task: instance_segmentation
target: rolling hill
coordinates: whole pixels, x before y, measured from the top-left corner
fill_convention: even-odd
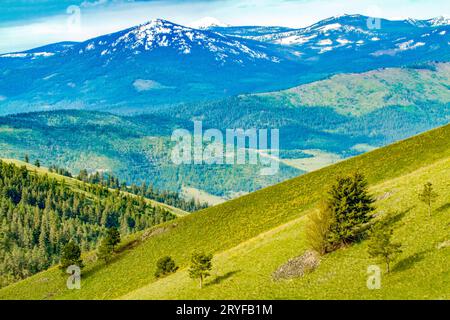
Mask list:
[[[64,277],[54,268],[0,290],[0,299],[174,299],[180,298],[191,299],[203,298],[222,299],[326,299],[382,299],[449,299],[450,285],[449,262],[450,212],[450,125],[443,127],[302,176],[153,228],[131,238],[124,245],[124,249],[113,262],[106,266],[99,262],[89,262],[84,272],[81,290],[66,290]],[[324,257],[319,268],[305,277],[293,280],[276,282],[272,280],[272,273],[289,259],[301,255],[306,250],[304,228],[307,218],[337,176],[349,174],[356,170],[365,175],[376,198],[377,216],[393,213],[396,219],[392,222],[395,229],[395,239],[403,243],[404,249],[391,274],[383,276],[381,290],[368,290],[366,286],[367,266],[377,263],[367,256],[366,240]],[[215,253],[213,275],[201,291],[187,276],[186,269],[191,252],[199,249]],[[428,217],[426,209],[417,198],[417,193],[426,181],[431,181],[439,194],[432,217]],[[178,273],[157,281],[153,276],[156,260],[170,254],[181,267]]]

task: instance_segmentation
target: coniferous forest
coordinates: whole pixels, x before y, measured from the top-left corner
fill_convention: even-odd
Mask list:
[[[59,261],[63,246],[70,241],[74,241],[84,251],[93,250],[108,228],[117,227],[123,236],[175,218],[173,214],[159,207],[150,205],[142,196],[126,195],[117,190],[113,191],[100,184],[88,184],[81,181],[69,186],[65,179],[57,179],[47,174],[43,175],[29,170],[24,166],[20,167],[0,161],[0,287],[27,277],[49,267]]]

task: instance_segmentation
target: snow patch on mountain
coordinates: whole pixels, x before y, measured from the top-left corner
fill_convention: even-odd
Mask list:
[[[428,20],[430,26],[434,27],[445,26],[450,25],[450,17],[448,16],[441,16],[439,17],[438,17]]]
[[[275,41],[275,43],[284,45],[303,44],[308,42],[313,39],[317,37],[317,34],[313,34],[315,35],[305,36],[294,36],[296,35],[285,37]]]
[[[338,30],[343,26],[339,23],[335,23],[327,25],[318,28],[319,31],[323,33],[325,33],[332,30]]]
[[[339,37],[336,41],[340,44],[343,45],[352,44],[353,42],[349,40],[340,38]]]
[[[370,55],[377,56],[388,55],[393,56],[400,52],[404,51],[413,50],[426,45],[426,43],[422,42],[415,42],[414,40],[410,40],[408,41],[396,44],[396,48],[385,50],[381,50],[373,53]]]
[[[13,53],[0,55],[0,58],[30,58],[34,59],[38,57],[50,57],[54,55],[54,53],[48,52],[36,52],[34,53]]]
[[[321,40],[317,42],[317,45],[324,46],[332,45],[333,43],[333,41],[329,39],[323,39],[325,40]]]

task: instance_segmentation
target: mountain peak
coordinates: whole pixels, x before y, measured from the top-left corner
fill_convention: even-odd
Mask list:
[[[192,23],[189,25],[193,28],[203,30],[208,29],[214,27],[228,27],[231,25],[226,24],[215,18],[211,17],[205,17]]]
[[[252,43],[248,43],[244,40],[240,41],[217,33],[206,30],[201,30],[176,24],[166,20],[160,19],[155,19],[140,25],[117,33],[104,36],[89,40],[81,44],[78,54],[89,53],[111,58],[117,56],[121,57],[125,54],[134,56],[157,51],[164,49],[165,53],[172,52],[183,55],[199,56],[208,57],[220,63],[233,62],[242,65],[247,61],[265,60],[274,63],[279,63],[280,59],[272,55],[262,46],[256,45]]]

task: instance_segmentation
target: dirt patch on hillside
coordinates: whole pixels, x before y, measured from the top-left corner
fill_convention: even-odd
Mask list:
[[[320,258],[319,254],[314,251],[307,251],[304,255],[291,259],[285,264],[281,266],[274,272],[273,277],[276,281],[283,279],[290,279],[303,276],[308,273],[314,271],[320,264]]]
[[[176,228],[177,224],[175,223],[172,224],[168,226],[160,227],[155,229],[151,229],[144,232],[141,237],[141,241],[144,241],[151,237],[152,237],[165,233],[174,228]]]

